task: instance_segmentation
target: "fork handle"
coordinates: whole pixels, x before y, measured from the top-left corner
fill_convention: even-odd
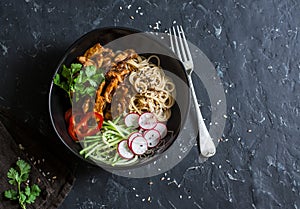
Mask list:
[[[192,79],[190,74],[188,77],[192,94],[194,104],[196,111],[198,128],[199,132],[199,136],[200,150],[201,154],[205,157],[209,157],[213,156],[216,152],[216,147],[212,139],[204,122],[200,109],[197,99],[193,84]]]

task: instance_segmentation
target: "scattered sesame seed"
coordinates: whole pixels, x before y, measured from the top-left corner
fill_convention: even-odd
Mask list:
[[[121,11],[123,9],[121,5],[119,8]]]
[[[133,20],[135,18],[133,16],[129,16],[131,17],[129,18]]]
[[[127,9],[130,9],[132,5],[130,5],[132,4],[128,5]]]
[[[151,181],[147,183],[150,185],[153,185],[153,182]]]
[[[241,139],[241,137],[240,137],[236,140],[240,141]]]
[[[228,117],[228,116],[224,114],[223,116],[226,120]]]
[[[160,167],[159,169],[158,167],[158,171],[161,171]]]
[[[151,202],[152,198],[149,196],[147,200],[149,202]]]
[[[143,198],[142,200],[144,203],[145,199],[145,198]]]
[[[218,167],[219,169],[223,167],[221,166],[220,164]]]
[[[143,12],[138,13],[142,16],[143,14]]]
[[[191,196],[188,196],[188,199],[191,199]]]
[[[182,199],[182,195],[179,195],[179,198]]]
[[[134,196],[139,197],[139,195],[137,194]]]
[[[20,150],[24,150],[25,149],[22,144],[19,144],[19,148]]]
[[[211,162],[212,165],[215,165],[215,162]]]
[[[253,131],[250,129],[248,129],[247,132],[250,133]]]
[[[165,177],[161,177],[160,181],[161,179],[161,181],[165,180]]]
[[[179,154],[178,158],[181,159],[182,158]]]
[[[139,10],[142,8],[139,6],[138,9]]]
[[[136,188],[135,187],[132,188],[135,192]]]
[[[138,15],[139,11],[138,10],[135,11]]]
[[[234,172],[237,173],[237,171],[238,170],[234,169]]]
[[[169,182],[170,178],[170,177],[168,177],[167,179]]]
[[[174,19],[173,24],[176,24],[176,20],[175,21]]]
[[[52,179],[56,179],[57,177],[58,176],[53,176]]]

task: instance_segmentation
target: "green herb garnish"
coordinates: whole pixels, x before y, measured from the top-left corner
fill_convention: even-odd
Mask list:
[[[82,65],[80,64],[71,64],[71,66],[72,67],[68,68],[64,65],[63,66],[61,72],[56,74],[53,80],[54,84],[60,87],[67,92],[71,102],[71,96],[74,91],[77,78],[77,74],[81,69]]]
[[[64,64],[61,71],[61,72],[56,74],[53,80],[54,84],[60,87],[67,92],[68,95],[70,99],[71,105],[73,97],[75,97],[75,98],[76,103],[80,98],[89,95],[87,96],[94,97],[98,86],[100,82],[104,81],[104,75],[102,71],[98,72],[97,73],[97,68],[93,65],[82,68],[82,64],[72,63],[69,69]]]
[[[26,204],[30,204],[34,203],[34,202],[39,195],[41,191],[39,187],[35,184],[30,187],[28,184],[22,185],[22,183],[26,182],[28,179],[31,167],[30,166],[30,165],[23,160],[19,160],[16,162],[17,168],[10,168],[7,174],[7,176],[11,185],[17,186],[17,190],[11,189],[5,191],[4,194],[5,197],[11,200],[18,200],[19,204],[20,205],[22,209],[26,209]]]

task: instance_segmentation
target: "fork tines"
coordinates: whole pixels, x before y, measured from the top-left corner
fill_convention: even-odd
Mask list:
[[[177,25],[175,28],[175,26],[169,29],[170,40],[171,48],[178,56],[181,61],[183,62],[192,60],[192,57],[190,51],[185,35],[184,31],[182,27]]]

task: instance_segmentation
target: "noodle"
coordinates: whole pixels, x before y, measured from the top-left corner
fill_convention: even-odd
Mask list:
[[[133,72],[129,75],[129,81],[134,88],[137,93],[130,99],[129,106],[129,112],[136,112],[140,114],[144,112],[150,112],[154,113],[159,121],[164,122],[168,120],[171,116],[171,112],[170,108],[174,105],[175,101],[174,99],[175,95],[175,86],[171,79],[166,75],[160,66],[160,60],[158,56],[153,55],[146,59],[139,56],[135,59],[130,59],[127,63],[137,68],[137,70]],[[149,61],[154,58],[157,60],[157,66]]]

